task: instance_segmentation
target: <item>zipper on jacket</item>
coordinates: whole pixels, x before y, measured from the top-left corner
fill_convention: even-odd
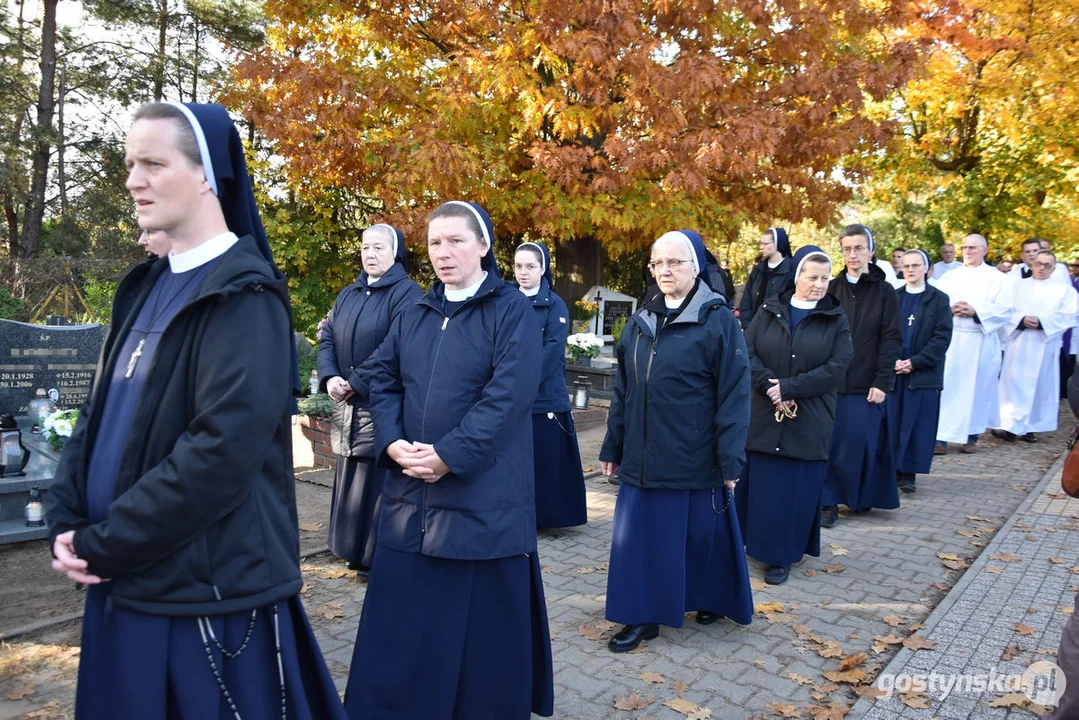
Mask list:
[[[642,447],[641,487],[645,486],[645,473],[647,450],[647,423],[648,395],[650,375],[653,359],[657,353],[658,333],[658,329],[653,339],[646,368],[644,387],[643,416]]]
[[[644,333],[638,328],[634,346],[633,360],[634,372],[634,380],[635,384],[639,384],[640,380],[637,361],[637,356],[639,345],[639,340]]]
[[[428,411],[431,389],[433,385],[434,375],[444,337],[444,332],[448,325],[449,317],[445,316],[442,324],[438,342],[434,353],[429,380],[426,393],[423,414],[421,422],[421,441],[426,443],[426,420]],[[423,487],[421,507],[421,535],[426,533],[426,516],[427,484],[425,480]]]

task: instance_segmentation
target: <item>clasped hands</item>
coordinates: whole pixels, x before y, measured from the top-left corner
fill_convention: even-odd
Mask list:
[[[1025,328],[1030,329],[1039,329],[1041,324],[1039,318],[1036,316],[1025,316],[1023,319],[1023,324]]]
[[[772,378],[768,380],[773,385],[765,392],[778,411],[790,410],[795,404],[795,400],[783,400],[780,387],[780,380]]]
[[[969,318],[973,318],[976,314],[974,309],[968,302],[959,301],[951,306],[951,311],[954,316]]]
[[[897,360],[895,366],[895,374],[910,374],[912,371],[912,364],[910,359],[905,360]]]
[[[335,376],[327,380],[326,386],[328,395],[336,402],[342,402],[348,400],[355,392],[346,380],[339,376]]]
[[[437,482],[445,475],[450,472],[450,468],[445,464],[436,452],[433,445],[419,442],[410,442],[400,439],[391,444],[386,451],[390,458],[399,464],[404,470],[405,475],[431,483]]]
[[[73,544],[74,531],[68,531],[58,535],[54,541],[53,550],[54,558],[51,564],[53,570],[78,583],[89,585],[102,583],[108,581],[92,574],[87,571],[88,565],[87,561],[77,557]]]

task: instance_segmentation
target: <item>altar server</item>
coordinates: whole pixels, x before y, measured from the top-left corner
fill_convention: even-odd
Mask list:
[[[289,297],[285,278],[274,266],[246,169],[241,139],[226,110],[218,105],[150,103],[139,108],[126,140],[127,187],[135,201],[140,227],[165,233],[172,242],[167,257],[144,262],[120,282],[95,384],[60,461],[49,496],[48,520],[56,570],[87,586],[75,714],[79,718],[344,718],[344,712],[297,593],[302,588],[291,444],[291,417],[296,377]]]

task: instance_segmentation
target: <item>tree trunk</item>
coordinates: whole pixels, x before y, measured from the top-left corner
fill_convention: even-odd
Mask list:
[[[195,103],[198,102],[197,96],[199,79],[200,49],[200,24],[196,18],[194,21],[194,55],[192,71],[192,81],[191,102]]]
[[[57,104],[57,177],[61,219],[67,216],[68,207],[66,185],[65,150],[64,108],[66,88],[66,66],[61,68]]]
[[[20,244],[19,241],[19,220],[12,196],[6,192],[3,195],[3,207],[7,230],[7,237],[9,248],[9,257],[14,258],[18,257]]]
[[[573,318],[577,317],[576,301],[582,298],[587,290],[594,285],[601,285],[603,278],[603,261],[605,254],[600,243],[590,236],[557,243],[556,248],[557,273],[556,282],[560,296],[564,299]]]
[[[35,147],[32,166],[31,186],[27,202],[20,248],[20,258],[33,258],[38,252],[45,207],[45,197],[53,127],[55,70],[56,60],[56,13],[58,0],[43,0],[39,96],[37,106],[37,125],[35,129]]]
[[[161,102],[163,98],[167,44],[167,35],[169,16],[168,0],[159,0],[158,33],[157,54],[154,65],[154,102]]]

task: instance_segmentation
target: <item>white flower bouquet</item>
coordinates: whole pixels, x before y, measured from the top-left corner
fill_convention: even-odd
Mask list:
[[[593,358],[598,356],[604,345],[604,341],[599,337],[592,333],[579,333],[568,336],[566,346],[568,352],[573,359],[577,360],[583,357]]]
[[[44,437],[51,447],[61,451],[68,438],[72,435],[78,416],[78,410],[59,410],[47,415],[42,424]]]

